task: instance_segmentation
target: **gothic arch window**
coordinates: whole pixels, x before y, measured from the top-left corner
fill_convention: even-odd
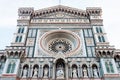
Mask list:
[[[112,62],[109,62],[111,73],[114,73],[114,70]]]
[[[22,36],[17,36],[15,42],[21,42],[22,40]]]
[[[19,28],[18,31],[18,33],[23,33],[24,32],[24,28]]]
[[[19,41],[20,43],[22,40],[22,36],[20,36]]]
[[[106,61],[105,64],[106,69],[107,73],[110,73],[109,61]]]
[[[99,33],[99,30],[97,26],[96,28],[96,32]]]
[[[104,36],[100,36],[102,37],[102,41],[105,42],[105,40]]]
[[[103,32],[101,27],[99,27],[100,34],[101,33]]]
[[[7,72],[5,73],[14,73],[15,67],[16,65],[14,61],[10,62],[8,65]]]
[[[19,36],[17,36],[15,42],[18,42],[19,38]]]
[[[102,42],[101,37],[99,35],[98,38],[99,42]]]
[[[21,33],[24,33],[24,28],[22,28],[21,31]]]

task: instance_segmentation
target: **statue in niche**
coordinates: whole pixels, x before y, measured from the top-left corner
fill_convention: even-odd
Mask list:
[[[56,76],[57,76],[57,79],[64,79],[64,73],[62,65],[59,65],[58,68]]]
[[[77,78],[78,77],[77,74],[77,69],[75,68],[74,67],[72,72],[73,74],[73,78]]]
[[[37,78],[38,74],[38,70],[36,66],[34,70],[33,78]]]
[[[87,72],[87,68],[85,67],[83,67],[83,75],[84,77],[88,77]]]
[[[48,78],[48,68],[46,66],[44,69],[44,78]]]
[[[98,71],[96,67],[93,67],[93,75],[94,77],[98,77]]]
[[[26,78],[27,77],[27,73],[28,73],[27,67],[25,67],[23,71],[23,75],[22,78]]]

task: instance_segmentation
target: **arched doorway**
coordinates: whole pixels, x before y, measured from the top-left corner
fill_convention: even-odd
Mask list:
[[[55,72],[56,76],[55,74],[56,79],[65,79],[65,61],[62,59],[58,59],[56,62],[55,69],[56,67]]]

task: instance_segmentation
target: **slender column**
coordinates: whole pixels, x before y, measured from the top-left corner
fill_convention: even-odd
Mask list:
[[[31,77],[33,77],[33,68],[31,68],[30,78]]]
[[[41,67],[39,65],[38,72],[38,79],[40,76],[40,69]]]
[[[98,77],[101,77],[100,67],[97,67],[98,73]]]
[[[82,67],[80,67],[80,77],[83,77],[83,74]]]
[[[68,71],[68,78],[71,78],[71,68],[69,66]]]
[[[80,78],[80,67],[78,65],[78,78]]]
[[[88,74],[88,77],[90,77],[90,70],[88,66],[87,70]]]
[[[43,67],[41,67],[41,79],[43,76]]]
[[[68,67],[67,63],[65,63],[65,67],[66,73],[66,80],[68,80]]]
[[[50,66],[50,78],[52,78],[53,73],[52,66]]]
[[[48,78],[50,78],[50,70],[51,66],[49,64],[49,73]]]
[[[90,72],[92,78],[93,76],[93,71],[92,67],[90,67]]]
[[[53,63],[53,72],[52,79],[55,80],[55,63]]]
[[[70,76],[72,79],[72,67],[70,67],[70,72],[71,76]]]
[[[20,71],[19,77],[22,77],[23,68],[21,68]]]

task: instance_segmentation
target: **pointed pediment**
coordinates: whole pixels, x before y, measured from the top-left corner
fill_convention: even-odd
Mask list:
[[[34,11],[33,18],[42,17],[53,17],[52,15],[54,15],[54,17],[58,17],[58,18],[67,17],[87,17],[88,15],[86,12],[86,10],[82,10],[78,9],[65,6],[59,5],[57,6],[51,7],[38,10]]]

